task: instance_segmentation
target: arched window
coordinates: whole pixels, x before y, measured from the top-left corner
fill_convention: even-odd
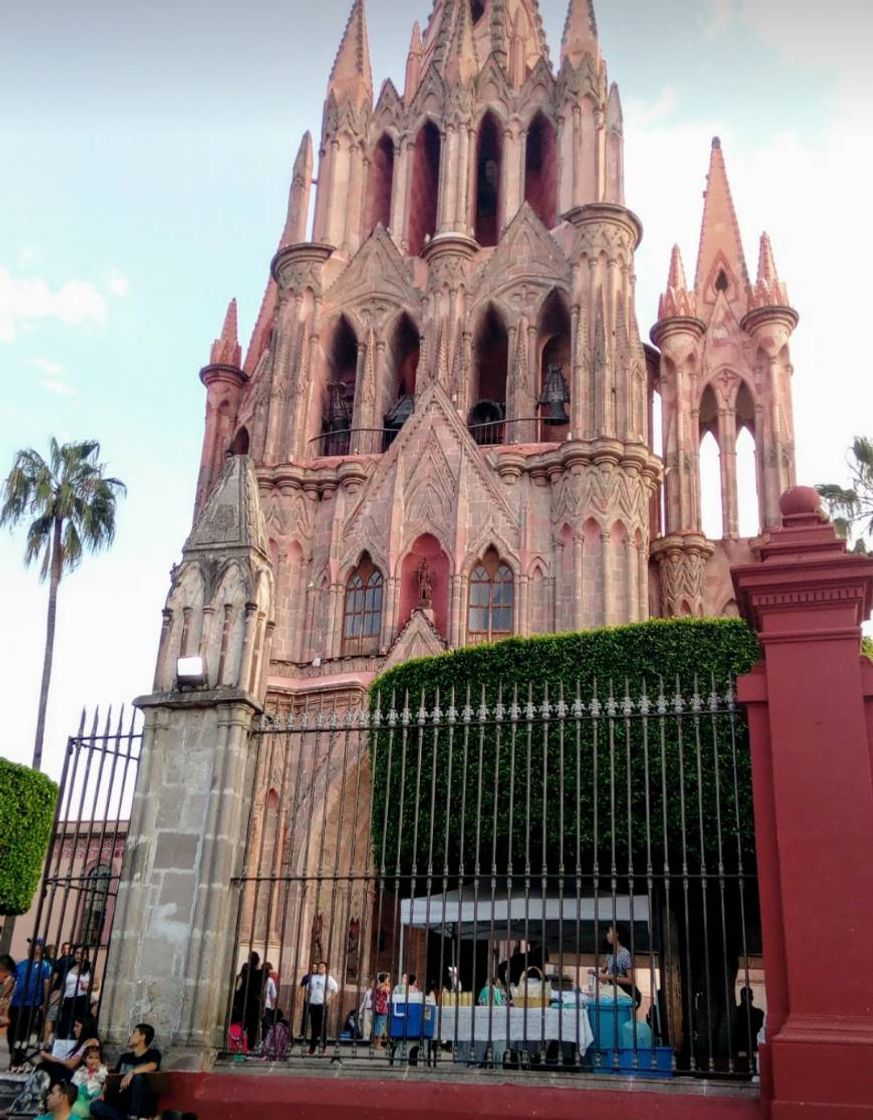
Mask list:
[[[437,227],[441,151],[440,130],[429,120],[418,134],[415,147],[408,236],[410,254],[414,256],[420,255],[427,240],[435,235]]]
[[[472,644],[511,636],[513,632],[514,594],[513,572],[492,548],[474,568],[471,574],[469,585],[467,631],[468,641]]]
[[[493,307],[489,307],[479,326],[475,340],[476,383],[474,400],[468,420],[474,439],[482,445],[503,444],[504,437],[508,360],[508,335],[502,319]]]
[[[394,172],[394,144],[387,134],[382,136],[374,151],[371,163],[368,196],[368,211],[366,231],[369,235],[380,224],[386,229],[390,228]]]
[[[346,587],[342,651],[344,656],[372,653],[378,650],[380,642],[383,602],[383,576],[365,553],[358,567],[351,575]]]
[[[557,151],[554,127],[542,113],[538,113],[531,122],[527,134],[525,164],[525,199],[547,228],[552,229],[557,223]]]
[[[85,889],[78,940],[84,947],[95,948],[100,946],[107,915],[107,906],[112,876],[111,866],[100,864],[88,873]]]
[[[539,388],[539,413],[542,421],[540,440],[559,442],[566,438],[569,430],[569,416],[567,409],[571,376],[571,327],[569,314],[563,300],[557,291],[553,291],[545,302],[540,319],[540,342],[541,350]]]
[[[470,0],[470,6],[472,22],[475,26],[483,16],[485,11],[485,5],[483,0]]]
[[[482,247],[496,246],[499,236],[499,220],[501,197],[502,135],[499,124],[493,114],[488,112],[482,120],[479,131],[477,150],[477,183],[475,203],[475,237]]]
[[[384,429],[383,450],[387,450],[406,421],[413,414],[417,371],[420,357],[420,338],[417,330],[405,312],[400,318],[394,332],[390,352],[390,367],[382,391],[382,410]]]
[[[322,434],[324,438],[320,442],[321,454],[332,456],[341,455],[348,453],[357,375],[357,338],[345,316],[339,319],[334,335],[327,367],[327,383],[323,405]]]

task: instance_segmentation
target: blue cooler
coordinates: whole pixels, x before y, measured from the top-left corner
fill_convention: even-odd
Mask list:
[[[661,1079],[673,1077],[673,1050],[669,1047],[639,1047],[635,1053],[632,1047],[621,1048],[617,1049],[613,1048],[590,1052],[593,1065],[593,1073],[600,1075],[613,1075],[638,1079]]]
[[[619,992],[617,999],[611,994],[602,994],[598,1000],[591,999],[588,1004],[588,1014],[594,1036],[593,1050],[612,1051],[615,1047],[623,1047],[625,1038],[624,1029],[626,1024],[630,1030],[635,1011],[635,1001],[629,996]]]
[[[437,1008],[435,1004],[424,1002],[423,996],[416,993],[391,1002],[390,1008],[389,1033],[390,1039],[402,1040],[433,1039],[435,1033]]]

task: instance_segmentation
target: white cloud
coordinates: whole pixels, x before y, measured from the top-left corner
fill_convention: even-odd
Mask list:
[[[107,320],[107,301],[91,282],[70,279],[54,291],[42,277],[15,277],[7,269],[0,267],[0,342],[13,343],[18,328],[40,320],[53,319],[75,327],[90,323],[101,324]]]
[[[18,251],[17,257],[17,262],[20,267],[27,267],[38,263],[42,255],[39,247],[33,246],[27,246]]]
[[[60,364],[49,359],[41,357],[29,359],[28,364],[51,376],[58,377],[64,373],[64,367]]]
[[[645,128],[669,119],[674,113],[679,103],[678,93],[675,87],[667,85],[661,92],[655,101],[649,103],[633,99],[629,100],[625,112],[625,118],[630,127]]]
[[[720,33],[732,24],[735,17],[734,4],[733,0],[710,0],[710,9],[708,18],[705,24],[705,33],[711,37]]]
[[[129,293],[129,280],[117,271],[113,271],[110,275],[107,285],[107,289],[110,294],[118,298],[125,298]]]
[[[63,381],[48,379],[40,380],[41,387],[46,391],[55,395],[71,397],[76,395],[74,389],[69,385]]]

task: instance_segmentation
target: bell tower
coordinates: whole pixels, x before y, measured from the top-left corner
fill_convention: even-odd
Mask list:
[[[661,391],[665,464],[665,528],[653,551],[660,568],[661,609],[667,616],[735,613],[728,567],[751,558],[751,543],[740,539],[737,437],[744,427],[754,439],[758,528],[763,533],[780,525],[779,496],[795,482],[794,449],[789,342],[798,320],[777,272],[769,236],[761,237],[757,281],[751,285],[720,141],[715,138],[712,147],[694,288],[688,286],[678,245],[673,249],[668,280],[651,338],[660,349],[659,387]],[[712,542],[704,537],[701,514],[700,444],[709,431],[718,445],[722,519],[720,539]]]

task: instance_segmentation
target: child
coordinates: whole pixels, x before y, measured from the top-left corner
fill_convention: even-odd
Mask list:
[[[271,1020],[275,1015],[275,1020],[270,1026],[266,1036],[263,1051],[263,1056],[266,1060],[277,1061],[283,1061],[287,1059],[291,1044],[291,1032],[290,1027],[281,1010],[278,1009],[271,1013]]]
[[[82,1064],[72,1078],[72,1084],[78,1088],[78,1096],[73,1106],[71,1115],[82,1120],[91,1116],[91,1103],[99,1097],[102,1092],[107,1076],[107,1068],[103,1062],[102,1050],[99,1045],[93,1045],[86,1048]]]
[[[372,1036],[374,1049],[381,1049],[383,1045],[383,1037],[387,1028],[390,994],[390,978],[388,973],[379,973],[377,977],[377,983],[373,993],[373,1025]]]

